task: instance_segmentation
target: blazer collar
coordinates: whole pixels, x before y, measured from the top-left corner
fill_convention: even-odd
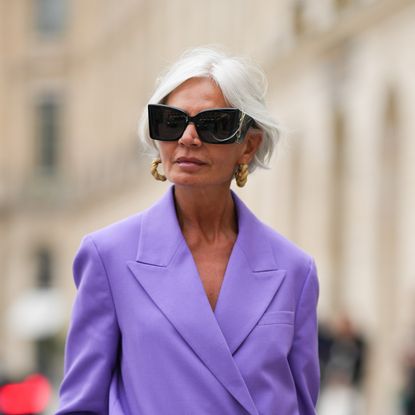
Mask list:
[[[155,204],[143,213],[143,218],[136,260],[142,263],[164,267],[168,266],[180,244],[185,242],[184,238],[179,225],[176,213],[174,197],[174,186],[171,186],[165,195]],[[245,255],[251,270],[257,272],[277,269],[277,265],[265,227],[255,216],[235,193],[231,191],[236,208],[238,223],[238,235],[235,244]]]

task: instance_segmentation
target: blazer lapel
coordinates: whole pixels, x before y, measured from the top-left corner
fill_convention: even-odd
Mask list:
[[[181,232],[177,219],[174,203],[173,185],[169,191],[158,203],[143,213],[143,217],[136,260],[127,262],[129,269],[143,288],[178,331],[183,338],[219,381],[250,414],[259,415],[257,410],[244,380],[232,355],[241,344],[262,314],[283,280],[286,271],[277,270],[268,241],[250,239],[264,237],[257,232],[256,225],[264,227],[233,193],[238,213],[239,234],[230,258],[214,313],[209,303],[191,253]],[[263,256],[271,256],[265,260]]]
[[[239,232],[227,268],[225,276],[217,302],[215,310],[215,316],[232,354],[234,354],[256,324],[277,292],[285,277],[286,271],[278,268],[270,243],[269,229],[259,221],[238,197],[232,193],[237,211]]]

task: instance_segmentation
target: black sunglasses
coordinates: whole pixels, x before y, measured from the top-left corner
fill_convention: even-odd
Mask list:
[[[235,108],[219,108],[204,110],[192,117],[181,109],[161,104],[148,104],[149,128],[150,137],[155,140],[166,141],[174,141],[179,139],[183,134],[187,126],[190,122],[194,123],[199,138],[204,142],[214,144],[220,144],[241,143],[243,140],[249,128],[253,125],[254,121],[250,116]]]

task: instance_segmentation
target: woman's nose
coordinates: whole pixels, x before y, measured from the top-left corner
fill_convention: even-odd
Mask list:
[[[181,144],[187,146],[200,146],[202,142],[201,142],[194,124],[190,122],[187,126],[180,139],[178,140],[180,145]]]

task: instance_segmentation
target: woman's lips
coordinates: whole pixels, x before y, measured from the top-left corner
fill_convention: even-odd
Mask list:
[[[206,163],[196,158],[181,157],[176,160],[177,163],[192,163],[201,165]]]
[[[195,171],[199,169],[206,164],[206,163],[201,160],[194,158],[181,157],[176,160],[176,162],[180,168],[186,171]]]

